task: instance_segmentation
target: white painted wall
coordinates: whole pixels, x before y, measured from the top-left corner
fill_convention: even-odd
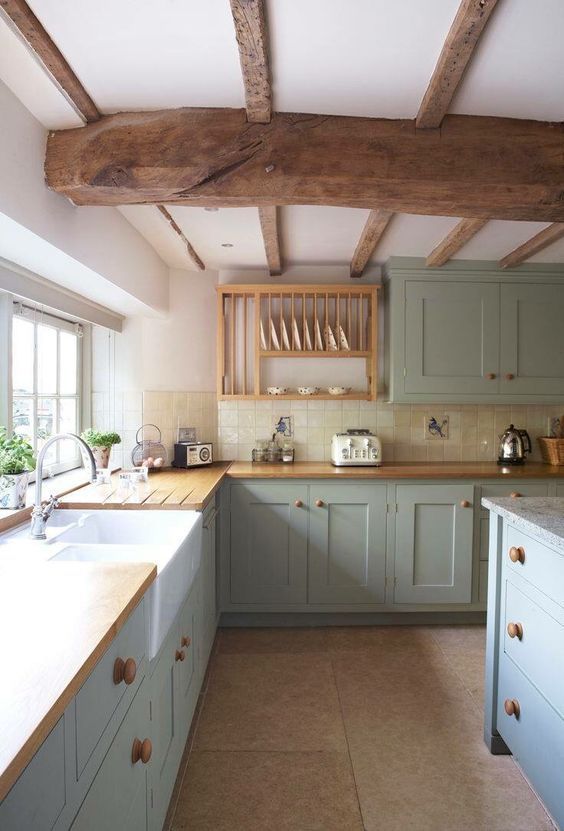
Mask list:
[[[168,306],[168,269],[150,245],[115,208],[75,207],[66,199],[48,189],[44,181],[44,161],[47,132],[5,85],[0,82],[0,221],[0,255],[53,280],[60,268],[62,285],[119,311],[131,312],[164,313]],[[44,270],[38,270],[38,259],[42,259]]]

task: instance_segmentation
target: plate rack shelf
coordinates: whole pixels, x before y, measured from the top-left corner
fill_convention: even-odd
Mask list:
[[[361,360],[365,362],[365,387],[337,397],[352,400],[375,400],[377,383],[377,308],[378,286],[330,285],[287,285],[278,287],[262,285],[222,285],[217,288],[218,337],[217,352],[217,387],[219,400],[252,399],[256,400],[312,398],[329,400],[335,397],[324,390],[312,396],[303,396],[293,389],[283,395],[267,395],[264,366],[270,359],[330,359]]]

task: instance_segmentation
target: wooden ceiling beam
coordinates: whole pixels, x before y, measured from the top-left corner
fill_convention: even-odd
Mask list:
[[[552,244],[564,237],[564,223],[553,223],[500,260],[499,265],[502,268],[510,268],[519,265]]]
[[[20,36],[39,59],[57,86],[80,116],[88,123],[97,121],[100,117],[100,113],[67,61],[33,12],[24,0],[0,0],[0,8],[9,24]]]
[[[487,223],[488,219],[462,219],[430,254],[426,260],[426,267],[439,267],[443,265],[471,239]]]
[[[248,124],[244,109],[181,109],[151,112],[119,113],[78,129],[48,133],[45,170],[47,185],[79,205],[170,204],[209,206],[335,205],[428,215],[564,222],[564,125],[505,118],[450,115],[445,118],[441,130],[416,131],[414,121],[275,113],[268,124]]]
[[[185,246],[189,257],[198,270],[205,270],[205,265],[189,241],[180,227],[165,206],[160,203],[157,207],[159,211],[174,231],[180,238]]]
[[[270,276],[278,276],[282,273],[281,258],[278,230],[278,210],[276,206],[267,206],[258,208],[260,222]]]
[[[371,210],[362,232],[350,264],[350,278],[360,278],[365,268],[368,261],[374,252],[386,229],[394,213],[384,209]]]
[[[416,122],[417,128],[435,128],[440,127],[482,33],[499,0],[462,0],[446,39],[434,71],[418,112]]]
[[[249,122],[268,123],[271,118],[271,89],[268,50],[268,33],[263,0],[231,0],[231,7],[239,50],[240,60],[245,92],[247,118]]]

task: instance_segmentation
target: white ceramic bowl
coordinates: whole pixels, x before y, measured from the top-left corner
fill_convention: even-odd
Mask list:
[[[331,395],[338,396],[345,395],[351,391],[351,387],[335,386],[328,387],[328,391]]]
[[[287,394],[288,388],[284,387],[274,386],[268,386],[267,389],[267,394],[275,396],[278,395],[282,395]]]
[[[312,386],[300,386],[297,390],[300,395],[308,396],[313,395],[319,393],[319,388]]]

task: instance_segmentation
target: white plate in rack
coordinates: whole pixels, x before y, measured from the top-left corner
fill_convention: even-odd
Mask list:
[[[346,351],[350,351],[350,347],[342,326],[339,326],[339,340],[341,349]]]
[[[311,337],[308,321],[306,319],[305,326],[305,342],[304,346],[305,350],[309,351],[313,351],[313,347]]]
[[[294,342],[294,349],[301,351],[302,347],[301,340],[297,323],[295,318],[293,318],[292,323],[292,327]]]
[[[324,348],[322,339],[320,325],[318,320],[316,320],[315,325],[315,337],[316,349],[322,352]]]
[[[326,324],[324,328],[325,342],[325,347],[327,351],[338,351],[337,343],[333,332],[329,324]]]
[[[286,325],[284,319],[282,319],[281,324],[281,336],[283,349],[289,351],[291,348],[287,330]]]
[[[262,350],[267,351],[268,348],[265,335],[264,328],[263,324],[261,319],[260,324],[260,345]]]
[[[270,318],[270,330],[272,345],[276,351],[280,351],[280,344],[273,321]]]

